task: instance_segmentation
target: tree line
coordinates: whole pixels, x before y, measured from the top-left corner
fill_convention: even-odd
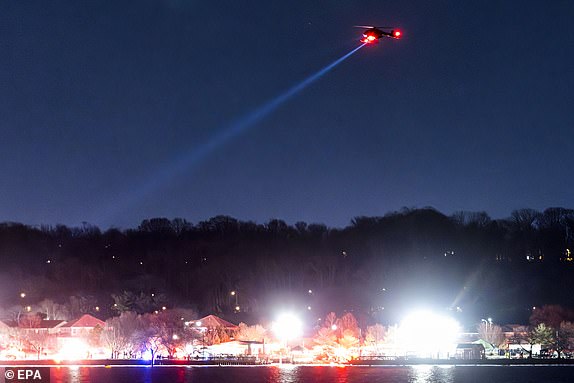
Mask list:
[[[574,229],[574,209],[550,208],[543,211],[528,209],[515,210],[507,219],[493,219],[483,212],[462,212],[446,215],[432,208],[404,209],[383,216],[354,218],[345,228],[330,228],[323,224],[299,222],[292,225],[278,219],[257,223],[220,215],[194,224],[184,219],[153,218],[144,220],[137,228],[123,230],[111,228],[104,231],[87,223],[75,228],[62,225],[29,226],[10,222],[0,223],[1,297],[5,316],[13,315],[29,306],[40,313],[39,304],[47,299],[69,314],[91,313],[105,318],[128,311],[145,314],[167,307],[190,308],[201,314],[235,315],[238,321],[267,315],[278,303],[308,312],[309,318],[317,317],[316,313],[349,311],[354,313],[359,321],[386,322],[408,302],[426,299],[481,315],[484,310],[501,320],[512,321],[529,318],[531,306],[554,303],[569,306],[569,290],[574,286],[572,280]]]

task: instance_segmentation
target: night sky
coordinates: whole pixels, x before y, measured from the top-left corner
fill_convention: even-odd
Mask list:
[[[220,214],[261,222],[277,217],[291,223],[301,220],[342,227],[357,215],[380,215],[405,207],[433,206],[447,215],[459,210],[485,211],[495,218],[504,218],[517,208],[573,207],[574,113],[574,2],[570,0],[476,1],[444,0],[380,1],[226,1],[169,0],[159,1],[13,1],[0,2],[0,220],[36,224],[63,224],[76,226],[85,221],[102,227],[134,227],[147,217],[182,217],[194,222]],[[400,26],[405,37],[398,41],[388,39],[375,46],[366,46],[261,121],[219,145],[207,144],[237,121],[358,46],[362,30],[352,27],[356,24]]]

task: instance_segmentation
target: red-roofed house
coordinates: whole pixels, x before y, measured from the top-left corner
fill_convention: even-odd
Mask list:
[[[59,328],[68,322],[64,320],[42,320],[37,323],[37,326],[29,327],[19,327],[15,322],[12,326],[20,331],[39,333],[55,334],[59,334]]]
[[[201,334],[201,344],[206,345],[217,344],[229,341],[234,337],[235,333],[239,328],[238,326],[214,315],[209,315],[200,319],[188,322],[186,323]]]
[[[88,334],[91,331],[98,326],[104,329],[105,325],[105,322],[88,314],[84,314],[83,316],[76,320],[72,320],[66,323],[58,328],[58,335],[65,336],[79,336]]]
[[[227,330],[237,330],[238,326],[214,315],[209,315],[202,318],[191,322],[195,324],[195,327],[202,328],[213,328],[222,327]]]

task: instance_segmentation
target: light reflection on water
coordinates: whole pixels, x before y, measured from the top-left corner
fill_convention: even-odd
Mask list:
[[[293,365],[283,365],[275,368],[277,372],[276,380],[268,380],[268,383],[280,382],[283,383],[298,383],[297,372],[297,367]]]
[[[191,382],[212,383],[378,383],[466,383],[470,382],[509,383],[541,382],[550,383],[566,383],[574,381],[574,366],[556,366],[552,367],[536,366],[511,367],[481,366],[433,366],[429,365],[411,366],[350,367],[338,366],[303,366],[284,365],[280,366],[250,367],[227,366],[223,367],[115,367],[111,368],[97,367],[56,367],[51,369],[51,383],[58,383],[187,383]]]
[[[91,383],[92,381],[90,375],[93,369],[76,366],[72,366],[70,367],[55,367],[50,369],[51,380],[49,381],[56,383],[70,382],[79,383]]]
[[[455,366],[443,366],[421,365],[411,366],[410,370],[408,383],[433,383],[437,382],[444,383],[454,383],[454,376]]]

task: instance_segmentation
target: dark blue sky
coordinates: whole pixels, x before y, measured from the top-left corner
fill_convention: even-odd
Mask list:
[[[574,2],[567,0],[537,1],[294,1],[3,1],[0,11],[0,221],[77,225],[85,221],[101,226],[135,227],[144,217],[182,217],[194,222],[219,214],[264,222],[271,218],[344,226],[356,215],[380,215],[404,207],[432,206],[447,214],[460,210],[483,210],[496,218],[507,217],[514,208],[573,207],[574,117]],[[178,158],[192,156],[227,126],[359,45],[360,32],[353,24],[398,25],[404,32],[404,39],[365,47],[255,126],[211,151],[183,171],[172,172]]]

